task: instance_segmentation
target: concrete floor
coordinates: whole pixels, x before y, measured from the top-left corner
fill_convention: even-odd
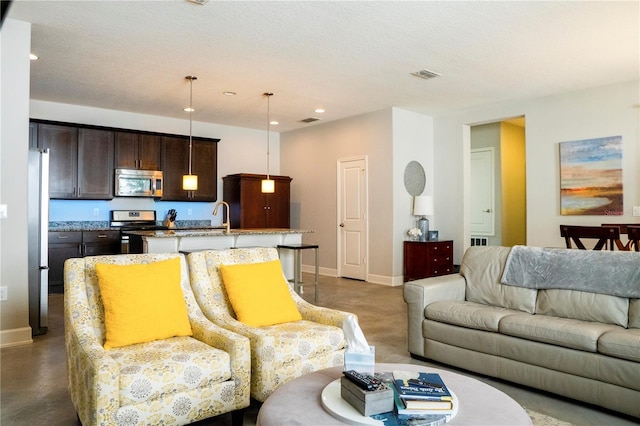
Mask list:
[[[388,287],[352,280],[321,277],[317,304],[354,313],[358,316],[360,325],[370,344],[376,346],[376,362],[423,364],[447,369],[476,378],[503,391],[527,408],[575,425],[618,425],[622,426],[638,424],[638,420],[592,406],[569,400],[553,395],[438,364],[427,363],[412,359],[407,352],[406,335],[406,306],[403,300],[402,287]],[[1,381],[0,422],[1,426],[18,425],[75,425],[79,424],[67,390],[66,365],[64,343],[62,309],[63,295],[50,295],[49,332],[44,336],[35,337],[33,344],[0,350]],[[254,426],[260,404],[254,400],[245,414],[245,426]],[[198,423],[198,425],[231,425],[231,416],[227,414]],[[304,297],[310,301],[313,297],[312,288],[307,288]]]

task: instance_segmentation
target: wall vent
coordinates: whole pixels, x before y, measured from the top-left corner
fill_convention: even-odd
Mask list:
[[[300,120],[300,122],[306,123],[310,123],[321,120],[318,118],[311,117],[307,118]]]
[[[441,74],[435,72],[427,69],[423,69],[415,72],[412,72],[411,75],[421,78],[425,79],[429,79],[441,76]]]
[[[488,238],[486,237],[472,237],[471,240],[471,246],[487,246],[488,244]]]

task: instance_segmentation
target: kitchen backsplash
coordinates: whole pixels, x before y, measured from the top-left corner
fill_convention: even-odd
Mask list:
[[[107,222],[107,227],[110,219],[110,210],[156,210],[156,221],[162,223],[170,209],[175,209],[177,213],[176,226],[219,226],[222,222],[222,215],[212,216],[215,203],[197,202],[182,202],[154,201],[150,199],[126,198],[121,197],[110,200],[50,200],[49,222],[90,222],[94,223]]]

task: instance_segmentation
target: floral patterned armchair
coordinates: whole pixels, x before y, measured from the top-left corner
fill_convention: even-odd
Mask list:
[[[116,425],[185,424],[232,411],[233,423],[242,422],[242,409],[249,406],[250,348],[248,339],[215,325],[206,319],[195,300],[189,284],[185,257],[177,254],[144,254],[138,255],[96,256],[66,260],[64,273],[65,289],[64,310],[67,371],[71,398],[82,425]],[[103,346],[105,339],[105,314],[96,273],[96,264],[146,264],[180,256],[181,286],[193,335],[189,337],[175,337],[105,350]]]
[[[288,381],[308,373],[328,367],[343,365],[346,344],[342,327],[346,317],[352,314],[313,305],[304,300],[289,287],[289,292],[293,298],[303,320],[261,327],[252,327],[237,321],[220,275],[219,265],[266,262],[278,259],[278,251],[274,248],[238,248],[240,249],[212,250],[190,253],[187,258],[190,274],[190,280],[194,295],[206,317],[219,325],[249,338],[251,343],[251,397],[262,402],[277,388]]]

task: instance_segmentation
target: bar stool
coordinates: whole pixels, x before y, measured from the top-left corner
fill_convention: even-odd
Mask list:
[[[318,250],[319,246],[314,244],[286,244],[282,245],[276,245],[279,252],[283,249],[292,250],[294,253],[294,275],[293,280],[288,281],[294,284],[294,289],[298,294],[302,294],[304,285],[314,285],[314,302],[317,302],[317,293],[319,273]],[[315,253],[315,269],[314,284],[305,284],[302,280],[302,267],[301,250],[313,249]]]

